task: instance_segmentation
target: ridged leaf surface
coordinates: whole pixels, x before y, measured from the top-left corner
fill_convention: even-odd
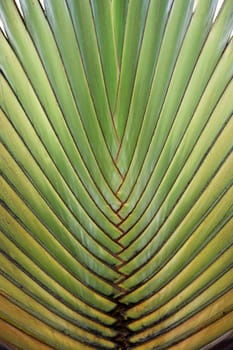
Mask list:
[[[42,0],[0,0],[1,31],[0,36],[0,330],[0,342],[16,350],[155,349],[201,349],[229,335],[233,328],[233,83],[233,0]]]

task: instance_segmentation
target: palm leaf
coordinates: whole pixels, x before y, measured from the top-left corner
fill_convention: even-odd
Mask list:
[[[232,0],[200,0],[92,0],[88,1],[74,0],[0,0],[1,27],[0,40],[0,173],[0,343],[18,350],[57,349],[207,349],[232,336],[233,322],[233,121],[233,83]]]

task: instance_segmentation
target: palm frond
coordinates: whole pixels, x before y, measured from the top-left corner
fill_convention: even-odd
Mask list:
[[[233,40],[233,5],[231,0],[188,0],[89,0],[0,0],[1,31],[0,36],[0,325],[0,343],[17,350],[58,349],[64,350],[91,349],[207,349],[230,335],[233,328],[233,124]]]

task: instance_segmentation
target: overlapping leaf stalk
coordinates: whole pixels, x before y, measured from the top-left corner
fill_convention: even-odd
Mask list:
[[[231,0],[224,0],[220,9],[218,0],[85,0],[18,0],[0,0],[2,28],[0,35],[0,336],[0,342],[18,350],[81,349],[200,349],[233,329],[233,186],[233,81],[233,4]]]

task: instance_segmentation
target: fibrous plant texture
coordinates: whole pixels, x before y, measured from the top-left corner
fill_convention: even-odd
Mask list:
[[[16,350],[159,349],[186,350],[209,349],[225,337],[232,337],[233,321],[233,85],[233,0],[69,0],[0,0],[1,31],[0,36],[0,330],[0,343]]]

